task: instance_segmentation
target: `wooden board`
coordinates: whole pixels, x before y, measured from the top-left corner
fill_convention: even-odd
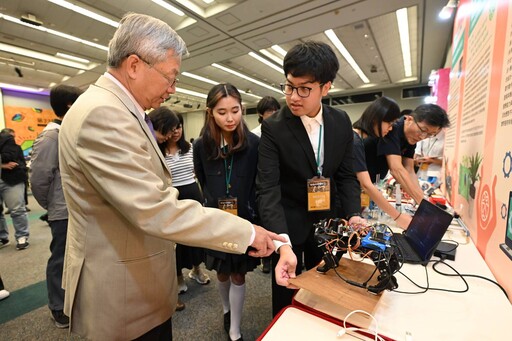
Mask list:
[[[325,274],[319,273],[314,268],[290,280],[290,283],[300,288],[307,290],[320,297],[331,302],[339,309],[340,315],[344,317],[354,310],[360,309],[372,313],[380,299],[381,295],[375,295],[366,291],[366,289],[357,287],[347,283],[336,275],[335,271],[332,269]],[[365,282],[376,268],[372,265],[352,260],[345,258],[341,258],[340,265],[336,268],[337,272],[347,279],[360,283]],[[365,317],[357,313],[356,324],[362,327],[368,327],[371,323],[370,319],[364,318]],[[369,284],[374,285],[378,282],[377,277],[380,272],[377,271]],[[353,322],[354,314],[348,322]]]

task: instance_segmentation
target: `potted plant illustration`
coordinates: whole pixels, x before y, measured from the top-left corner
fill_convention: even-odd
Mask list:
[[[469,171],[470,184],[469,193],[471,198],[475,200],[476,191],[475,182],[479,180],[480,179],[479,168],[483,160],[483,158],[478,152],[474,155],[470,156],[466,158],[468,171]]]

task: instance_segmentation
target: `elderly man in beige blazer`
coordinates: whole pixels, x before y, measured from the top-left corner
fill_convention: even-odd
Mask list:
[[[172,186],[172,180],[152,133],[152,129],[145,121],[145,110],[159,107],[174,91],[182,57],[188,53],[184,41],[165,23],[152,17],[131,13],[123,18],[109,45],[107,72],[78,99],[68,112],[63,122],[59,139],[62,181],[69,212],[69,223],[63,281],[65,292],[65,313],[71,318],[70,331],[94,340],[172,340],[171,316],[177,303],[177,286],[173,242],[234,253],[244,253],[250,245],[255,248],[249,254],[259,257],[270,254],[274,247],[272,241],[284,239],[236,216],[217,209],[204,208],[194,200],[177,200],[178,192]]]

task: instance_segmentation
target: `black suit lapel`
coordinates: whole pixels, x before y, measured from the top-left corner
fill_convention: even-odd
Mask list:
[[[300,118],[295,116],[290,112],[288,108],[285,108],[286,114],[288,118],[287,124],[295,137],[298,143],[302,148],[310,166],[311,166],[315,173],[317,168],[316,163],[314,152],[311,145],[308,135],[302,122]]]

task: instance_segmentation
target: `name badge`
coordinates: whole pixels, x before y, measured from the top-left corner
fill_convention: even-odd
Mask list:
[[[361,200],[361,207],[369,207],[370,205],[370,198],[368,194],[362,191],[360,196]]]
[[[308,211],[321,211],[330,210],[330,179],[321,177],[316,177],[307,180],[308,207]]]
[[[231,213],[231,214],[238,215],[237,208],[237,198],[235,197],[230,197],[228,198],[222,198],[218,199],[218,208],[224,211]]]

